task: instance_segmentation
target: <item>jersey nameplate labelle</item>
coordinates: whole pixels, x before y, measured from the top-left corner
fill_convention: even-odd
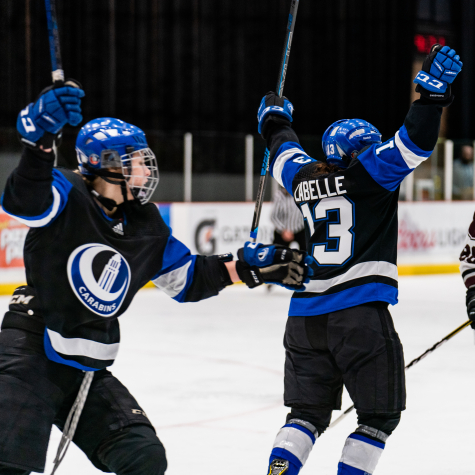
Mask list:
[[[127,293],[131,275],[129,265],[123,256],[111,247],[101,244],[93,243],[78,247],[69,258],[67,267],[69,282],[76,296],[89,310],[103,317],[110,317],[118,311]]]
[[[342,182],[344,178],[343,176],[334,176],[334,177],[312,180],[301,181],[295,190],[294,197],[296,202],[311,201],[335,196],[342,195],[347,193]]]

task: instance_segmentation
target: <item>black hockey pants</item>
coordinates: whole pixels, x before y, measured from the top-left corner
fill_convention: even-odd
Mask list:
[[[75,368],[55,363],[47,359],[43,351],[42,337],[22,330],[9,329],[0,332],[0,475],[19,475],[43,471],[51,428],[54,423],[61,430],[78,392],[79,386],[83,378],[83,372]],[[73,441],[99,470],[120,475],[163,475],[167,465],[165,451],[145,413],[124,385],[107,370],[102,370],[95,373]]]
[[[332,410],[341,408],[341,396],[344,383],[355,405],[359,424],[367,425],[382,431],[389,435],[398,424],[401,412],[405,407],[405,382],[403,350],[385,302],[372,302],[326,314],[309,317],[289,317],[283,342],[286,349],[284,405],[293,408],[289,418],[300,418],[313,424],[321,435],[328,426],[331,418]]]
[[[108,471],[120,475],[164,475],[167,465],[164,447],[156,437],[154,431],[149,427],[142,425],[137,425],[128,427],[113,434],[102,443],[97,451],[97,458]],[[8,467],[0,466],[0,475],[29,475],[30,471]]]

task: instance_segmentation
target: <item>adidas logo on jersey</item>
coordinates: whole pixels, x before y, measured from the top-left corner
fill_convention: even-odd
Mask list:
[[[115,232],[121,235],[124,235],[123,226],[124,225],[120,222],[112,228],[114,232]]]

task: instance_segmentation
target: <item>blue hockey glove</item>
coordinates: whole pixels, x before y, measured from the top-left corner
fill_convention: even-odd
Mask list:
[[[313,275],[313,271],[308,264],[313,260],[308,257],[306,252],[288,248],[277,245],[265,245],[257,243],[246,242],[243,248],[238,250],[238,260],[236,263],[236,270],[240,278],[250,289],[265,283],[280,285],[290,290],[299,291],[305,291],[304,284],[309,282],[308,275]]]
[[[54,88],[51,86],[43,90],[36,102],[30,104],[23,110],[20,113],[17,120],[17,127],[22,143],[31,148],[36,149],[42,146],[44,149],[51,148],[54,141],[64,126],[68,123],[73,126],[77,125],[82,121],[81,108],[81,99],[85,94],[76,81],[68,80],[64,87]]]
[[[463,64],[454,50],[447,46],[442,47],[440,44],[433,45],[429,54],[425,59],[423,63],[422,69],[416,76],[413,82],[417,84],[416,91],[426,98],[431,100],[438,101],[442,105],[450,105],[453,99],[450,85],[461,70]]]
[[[285,96],[280,97],[270,90],[262,99],[259,107],[257,116],[258,122],[258,131],[265,140],[269,122],[274,122],[286,125],[290,125],[292,121],[293,105]]]

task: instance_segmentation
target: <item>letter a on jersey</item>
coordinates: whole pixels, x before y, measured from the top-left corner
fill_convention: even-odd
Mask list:
[[[129,287],[131,275],[129,265],[122,255],[112,248],[102,244],[92,243],[78,247],[69,257],[67,266],[69,282],[78,299],[91,311],[103,317],[113,316],[119,309],[127,293]]]

